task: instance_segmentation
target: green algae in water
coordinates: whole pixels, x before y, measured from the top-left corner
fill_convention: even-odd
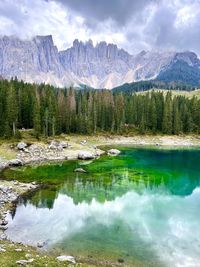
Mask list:
[[[99,259],[105,258],[115,262],[119,259],[124,259],[124,265],[137,262],[145,266],[197,266],[200,261],[199,251],[200,245],[200,218],[199,214],[200,202],[200,150],[162,150],[121,147],[122,153],[116,157],[109,157],[105,156],[82,167],[87,170],[87,174],[79,174],[73,172],[80,162],[76,161],[45,165],[32,168],[28,167],[4,171],[3,177],[9,179],[13,178],[23,181],[37,181],[48,185],[27,198],[21,199],[13,216],[9,216],[9,227],[7,231],[8,236],[15,241],[22,241],[29,244],[35,244],[40,240],[46,241],[46,248],[50,251],[54,250],[58,253],[66,253]]]

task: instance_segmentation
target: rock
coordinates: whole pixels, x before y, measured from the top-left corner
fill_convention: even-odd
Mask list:
[[[120,151],[116,149],[111,149],[107,151],[107,154],[110,155],[116,155],[120,154]]]
[[[6,250],[5,249],[0,247],[0,252],[6,252]]]
[[[88,141],[84,140],[79,143],[82,145],[86,145],[88,143],[86,142]]]
[[[30,151],[28,152],[38,152],[42,149],[39,145],[35,144],[31,144],[33,145],[29,146],[28,150]]]
[[[85,172],[87,171],[82,168],[77,168],[73,171],[76,172],[83,173],[87,173]]]
[[[3,193],[7,193],[9,190],[9,188],[5,186],[1,185],[0,186],[0,191],[5,192]]]
[[[60,144],[58,143],[60,142],[55,141],[51,141],[50,146],[49,144],[49,149],[56,150],[57,150]]]
[[[7,238],[6,234],[2,234],[0,237],[0,240],[6,240]]]
[[[8,229],[8,227],[6,226],[0,225],[0,230],[3,230],[4,231]]]
[[[74,264],[76,264],[75,258],[72,256],[68,256],[62,255],[64,256],[58,256],[56,259],[62,262],[65,261],[70,262]]]
[[[31,259],[27,260],[19,260],[15,262],[20,265],[25,265],[29,263],[31,263],[35,260],[34,259]]]
[[[46,242],[40,241],[37,243],[37,247],[40,248],[44,247],[45,243]]]
[[[16,248],[15,251],[17,252],[21,252],[24,251],[20,248]]]
[[[9,223],[5,220],[0,220],[0,224],[1,226],[5,226]]]
[[[94,157],[96,156],[92,153],[87,151],[80,151],[78,154],[78,159],[84,160],[88,160],[96,158]]]
[[[61,141],[60,144],[61,147],[64,148],[68,148],[68,143],[64,141]]]
[[[19,144],[18,142],[17,148],[20,150],[24,150],[27,146],[28,145],[24,142],[20,142]]]
[[[14,160],[10,160],[8,163],[8,166],[12,167],[13,165],[13,167],[18,166],[22,166],[23,164],[22,160],[18,159],[12,159]]]

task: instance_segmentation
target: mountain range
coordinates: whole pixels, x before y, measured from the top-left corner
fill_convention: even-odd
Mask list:
[[[62,87],[71,85],[78,86],[82,84],[95,88],[105,88],[109,89],[128,83],[145,80],[150,80],[154,79],[167,82],[174,81],[182,82],[194,86],[200,86],[200,60],[194,52],[186,51],[187,52],[161,51],[143,51],[135,55],[130,55],[127,51],[120,49],[114,44],[108,44],[102,41],[94,46],[91,40],[84,42],[77,40],[73,41],[73,46],[63,51],[59,51],[55,45],[52,36],[37,36],[30,40],[20,40],[19,38],[7,36],[0,37],[0,75],[7,80],[16,77],[25,81],[39,83],[43,82]]]

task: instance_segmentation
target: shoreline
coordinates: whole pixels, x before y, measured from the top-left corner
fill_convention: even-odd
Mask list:
[[[110,135],[93,135],[89,136],[75,135],[61,135],[63,136],[58,136],[53,139],[47,139],[42,141],[30,140],[27,138],[22,139],[19,143],[4,142],[3,144],[0,144],[0,172],[7,168],[36,164],[52,162],[58,162],[68,160],[91,160],[100,157],[107,152],[101,149],[106,146],[120,146],[125,145],[125,146],[148,147],[155,147],[166,149],[181,149],[200,148],[200,136],[196,135],[178,136],[157,135],[153,136],[147,135],[132,136]],[[79,155],[80,153],[84,154],[80,159]],[[20,144],[22,147],[19,149]]]

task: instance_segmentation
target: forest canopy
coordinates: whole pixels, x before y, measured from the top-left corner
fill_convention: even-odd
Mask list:
[[[107,90],[76,90],[72,88],[64,89],[59,89],[52,86],[43,84],[39,85],[26,83],[15,79],[10,81],[4,80],[0,80],[0,137],[8,138],[19,135],[19,129],[33,129],[34,134],[37,138],[42,135],[47,136],[51,136],[58,135],[62,133],[69,133],[92,134],[106,132],[119,134],[132,133],[153,133],[174,134],[187,133],[200,133],[200,100],[194,96],[190,99],[184,96],[172,96],[171,92],[164,93],[152,91],[144,94],[117,93]]]

